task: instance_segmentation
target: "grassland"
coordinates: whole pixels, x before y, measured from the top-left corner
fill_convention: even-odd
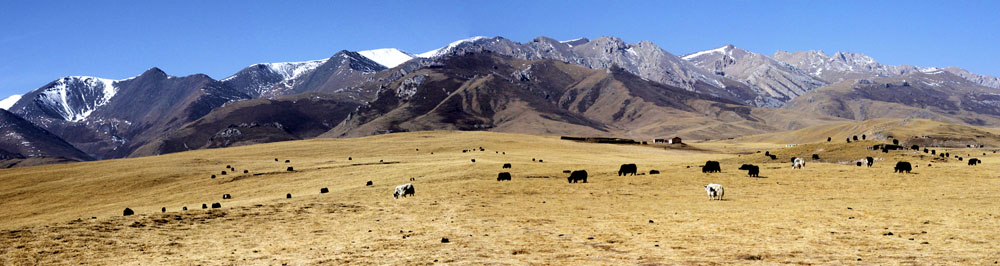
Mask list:
[[[1000,157],[981,149],[937,149],[983,160],[985,164],[971,167],[958,160],[937,161],[919,151],[875,152],[863,148],[877,142],[804,144],[789,148],[779,144],[748,142],[690,143],[690,149],[666,149],[660,146],[579,143],[550,137],[498,133],[439,131],[393,134],[353,139],[320,139],[194,151],[160,156],[0,170],[0,265],[96,264],[193,265],[239,264],[431,265],[435,264],[566,265],[584,264],[703,265],[753,264],[966,265],[993,264],[1000,259]],[[616,176],[619,164],[636,162],[641,173],[659,169],[660,175]],[[709,201],[702,187],[711,182],[725,185],[725,201]],[[805,169],[791,170],[788,157],[819,153],[821,161],[809,160]],[[568,184],[563,170],[587,169],[590,183]],[[413,182],[417,196],[397,199],[391,197],[394,186]],[[702,174],[699,166],[709,159],[722,161],[723,173]],[[761,165],[761,178],[750,178],[736,168],[744,162]],[[892,164],[903,159],[917,166],[911,174],[892,174]],[[849,163],[868,155],[879,158],[872,169]],[[514,174],[511,182],[494,181],[502,170]],[[202,203],[222,202],[222,208],[201,210]],[[219,175],[226,165],[235,166],[238,174]],[[772,161],[756,151],[769,151],[780,157]],[[122,217],[123,208],[135,209],[137,215]],[[512,169],[501,170],[501,164],[512,163]],[[485,151],[461,152],[482,147]],[[222,201],[223,193],[234,198]],[[325,186],[331,193],[318,193]]]

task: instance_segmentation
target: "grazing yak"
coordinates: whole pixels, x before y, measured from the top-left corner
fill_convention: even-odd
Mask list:
[[[815,160],[819,160],[820,158],[818,154],[812,154],[812,159]]]
[[[794,158],[793,163],[793,169],[799,169],[803,168],[805,164],[805,160],[801,158]]]
[[[968,165],[973,166],[977,165],[978,164],[982,162],[979,159],[975,158],[970,158],[968,161]]]
[[[773,155],[767,155],[769,156],[771,160],[776,160],[777,158],[777,156],[772,154]]]
[[[717,161],[707,161],[705,165],[702,168],[703,173],[708,173],[721,172],[721,168],[719,162]]]
[[[759,173],[759,167],[751,164],[744,164],[739,168],[737,169],[742,170],[747,170],[748,172],[748,176],[751,177],[758,177]]]
[[[908,162],[897,162],[896,167],[895,165],[894,172],[897,173],[904,173],[902,172],[909,173],[912,169],[912,165]]]
[[[657,170],[650,170],[649,173],[650,175],[659,174],[661,173]]]
[[[393,197],[398,199],[401,195],[403,197],[415,195],[415,191],[413,185],[409,183],[401,185],[395,187]]]
[[[501,172],[498,174],[497,181],[502,181],[506,180],[507,181],[511,181],[511,174],[508,172]]]
[[[366,182],[366,186],[371,186],[373,185],[373,181],[370,180]]]
[[[571,170],[563,170],[563,173],[567,173],[568,174],[572,172]]]
[[[222,199],[231,199],[231,195],[229,194],[223,194],[222,197]]]
[[[723,199],[724,191],[723,186],[719,184],[709,184],[705,186],[705,189],[710,200],[721,200]]]
[[[134,214],[134,211],[129,208],[125,208],[123,212],[123,216],[129,216]]]
[[[217,203],[213,203],[212,206],[213,210],[215,208],[221,208],[221,203],[215,202]]]
[[[636,164],[622,164],[618,172],[618,176],[629,175],[629,174],[633,175],[633,176],[637,174],[637,168]]]
[[[329,189],[325,187],[323,188],[321,188],[320,191],[321,194],[328,193],[329,191]]]
[[[506,164],[503,164],[502,168],[504,169],[508,169],[512,167],[513,166],[509,163],[504,163]]]
[[[855,164],[859,167],[862,166],[862,162],[858,161],[860,162],[858,162]]]
[[[865,158],[867,167],[871,167],[873,166],[874,158],[872,157],[867,157]]]
[[[572,171],[572,172],[568,178],[568,182],[571,183],[577,183],[578,181],[582,181],[582,183],[587,183],[587,180],[588,174],[586,170],[575,170],[577,171]]]

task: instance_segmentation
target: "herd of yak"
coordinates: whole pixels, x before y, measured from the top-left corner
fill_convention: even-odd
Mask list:
[[[587,170],[563,170],[570,175],[566,180],[570,183],[587,183],[588,174]],[[393,195],[394,198],[410,196],[416,194],[412,182],[395,187]],[[721,200],[724,192],[721,184],[709,184],[704,187],[710,199]],[[885,154],[890,150],[906,150],[903,146],[898,146],[898,140],[893,140],[893,144],[882,144],[871,146],[868,150],[880,150]],[[635,175],[639,172],[636,164],[622,164],[618,172],[618,176]],[[702,167],[702,173],[714,173],[721,172],[721,164],[717,161],[707,161]],[[759,177],[761,167],[751,164],[743,164],[737,169],[747,171],[748,177]],[[894,168],[894,173],[909,173],[912,169],[911,163],[904,161],[898,161]],[[806,161],[802,158],[792,157],[791,160],[793,168],[803,168]],[[857,166],[863,166],[872,167],[875,161],[873,157],[868,157],[857,162]],[[950,159],[950,153],[939,153],[935,150],[924,148],[922,152]],[[510,172],[500,172],[497,177],[497,181],[508,181],[512,180]],[[227,175],[229,170],[235,173],[238,169],[228,164],[225,170],[221,171],[220,175]],[[982,160],[975,158],[970,158],[967,164],[972,165],[980,164]],[[124,216],[134,215],[134,211],[126,207],[123,212]],[[486,151],[482,146],[477,149],[462,150],[463,153],[477,151]],[[763,154],[773,160],[778,157],[768,151]],[[210,208],[221,208],[221,202],[212,203]],[[513,166],[509,163],[504,163],[501,169],[508,169]],[[320,188],[320,194],[329,193],[329,188]],[[649,170],[650,175],[660,174],[658,170]],[[231,194],[223,194],[222,199],[231,199]],[[819,160],[819,154],[812,154],[812,160]],[[913,145],[910,149],[920,151],[919,146]],[[367,181],[365,186],[373,186],[373,181]],[[209,209],[209,204],[202,204],[202,209]],[[288,166],[285,171],[294,171],[294,167]],[[533,162],[544,162],[543,160],[532,158]],[[249,170],[243,170],[243,174],[249,174]],[[962,157],[956,155],[955,158],[961,161]],[[166,212],[166,208],[162,207],[160,212]],[[217,175],[213,174],[210,178],[215,179]],[[274,162],[279,162],[279,158],[274,158]],[[851,142],[851,138],[847,138],[847,143]],[[290,192],[285,198],[291,198]],[[290,163],[290,160],[285,160],[284,163]],[[188,210],[185,205],[182,210]],[[470,161],[476,163],[475,158]],[[409,181],[416,181],[412,177]],[[853,140],[858,140],[856,135]],[[354,159],[348,156],[348,160]],[[861,139],[865,139],[864,134]],[[828,138],[828,142],[832,139]]]

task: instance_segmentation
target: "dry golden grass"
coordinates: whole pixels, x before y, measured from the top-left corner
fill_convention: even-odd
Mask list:
[[[0,264],[148,264],[288,264],[292,265],[525,264],[622,264],[667,265],[790,264],[863,265],[926,264],[982,265],[1000,260],[1000,178],[997,174],[1000,156],[971,156],[983,159],[984,165],[968,166],[964,161],[930,162],[909,151],[885,155],[870,150],[845,152],[845,158],[868,154],[886,157],[872,168],[809,161],[805,169],[793,170],[784,158],[776,162],[760,161],[755,151],[765,149],[786,157],[822,149],[846,149],[838,144],[812,144],[784,150],[773,144],[737,143],[693,143],[694,150],[671,150],[650,146],[594,144],[563,141],[558,138],[499,133],[441,131],[394,134],[355,139],[320,139],[198,151],[151,157],[0,170]],[[621,163],[637,163],[641,171],[660,170],[662,175],[616,176]],[[590,184],[568,184],[561,170],[586,169],[590,174]],[[725,185],[725,201],[708,201],[702,186],[711,182]],[[416,197],[392,199],[392,189],[413,177]],[[903,158],[919,166],[910,174],[892,174],[892,163]],[[745,161],[762,165],[761,178],[749,178],[736,167]],[[723,173],[703,174],[697,166],[710,159],[723,161]],[[513,182],[494,181],[503,163],[512,163]],[[227,164],[262,175],[229,174],[212,180]],[[223,209],[201,210],[201,203],[222,202]],[[121,217],[125,206],[137,211],[135,216]],[[953,149],[951,153],[983,153],[975,149]],[[319,194],[320,187],[330,187],[330,193]],[[486,151],[460,152],[482,146]],[[222,193],[232,194],[233,199],[221,200]],[[296,172],[284,172],[290,164]]]

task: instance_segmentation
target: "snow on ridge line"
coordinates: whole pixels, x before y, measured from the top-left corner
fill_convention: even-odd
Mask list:
[[[361,51],[357,52],[367,58],[388,68],[393,68],[416,57],[395,48],[383,48],[381,49],[376,49]]]
[[[304,74],[309,71],[315,69],[324,63],[329,59],[320,59],[316,60],[291,62],[267,63],[261,63],[253,64],[247,68],[262,65],[274,72],[280,75],[287,80],[296,78]],[[224,82],[235,78],[238,74],[235,74],[221,80],[219,80]]]
[[[701,55],[715,53],[726,53],[730,45],[726,45],[721,47],[709,50],[701,51],[690,54],[682,57],[682,59],[686,60],[690,60]]]
[[[423,53],[417,55],[417,57],[428,58],[438,56],[447,52],[459,45],[466,42],[473,42],[479,40],[489,38],[484,36],[476,36],[469,38],[460,40],[452,42],[448,46],[436,49]]]
[[[23,95],[19,94],[15,94],[8,97],[2,100],[0,100],[0,109],[8,110],[11,107],[19,100],[20,100]]]
[[[566,43],[578,41],[583,39],[586,37],[583,37],[579,38],[570,40],[560,41],[560,43]]]

